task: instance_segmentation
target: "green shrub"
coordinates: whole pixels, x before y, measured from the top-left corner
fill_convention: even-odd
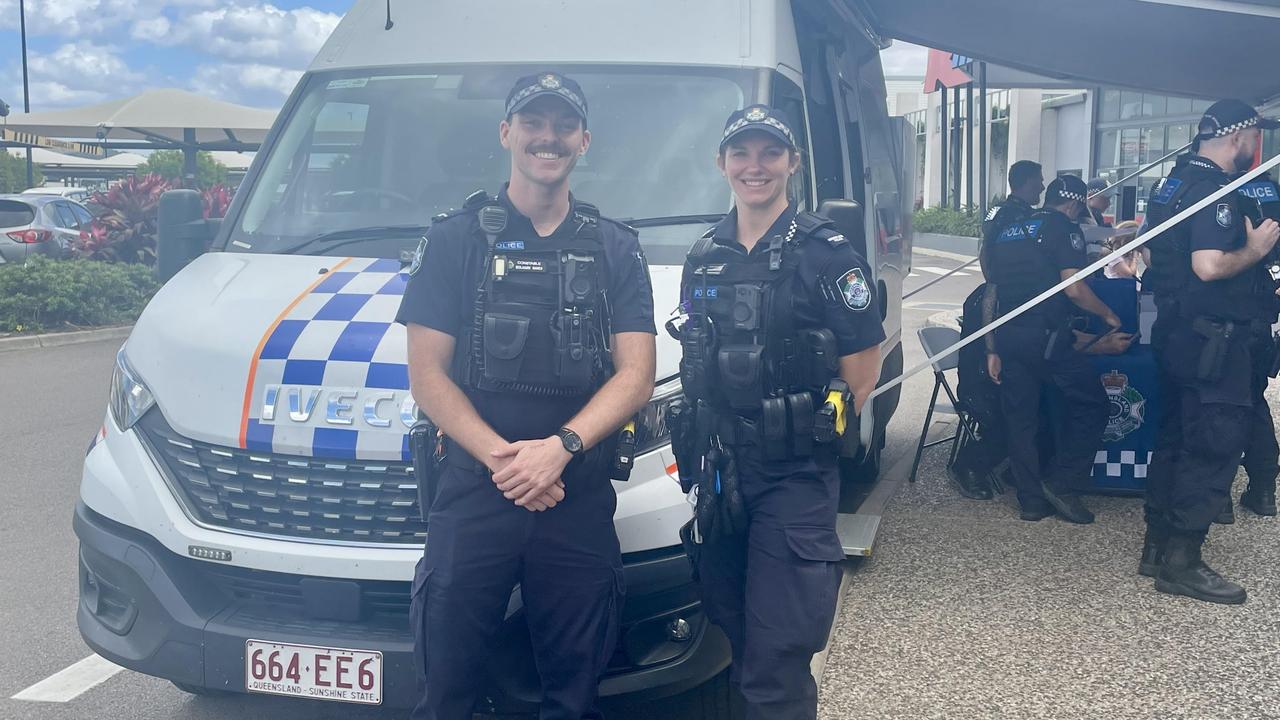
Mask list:
[[[4,148],[0,148],[0,193],[18,193],[30,187],[26,181],[26,164],[25,151],[18,155],[14,155]],[[33,177],[35,186],[40,186],[45,179],[38,166],[33,166]]]
[[[0,332],[32,333],[41,331],[129,323],[136,319],[159,286],[149,267],[78,259],[61,261],[35,257],[23,265],[12,264],[0,265]]]
[[[958,211],[951,208],[930,207],[917,210],[913,216],[913,230],[919,233],[933,233],[976,238],[981,236],[982,219],[976,207],[967,212],[964,208]]]

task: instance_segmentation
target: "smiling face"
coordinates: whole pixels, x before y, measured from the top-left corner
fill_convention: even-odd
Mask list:
[[[584,128],[582,120],[567,102],[552,96],[543,96],[532,101],[500,126],[500,139],[502,146],[510,151],[512,156],[512,180],[517,182],[517,176],[528,182],[550,187],[565,184],[580,155],[586,152],[590,142],[590,133]]]
[[[727,179],[738,204],[758,208],[769,208],[776,204],[785,203],[788,179],[799,169],[800,161],[798,154],[769,134],[752,130],[732,139],[717,158],[717,164]]]

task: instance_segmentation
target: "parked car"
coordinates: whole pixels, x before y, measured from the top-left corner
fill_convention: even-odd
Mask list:
[[[88,231],[93,216],[82,204],[55,195],[0,195],[0,264],[23,263],[34,254],[57,258],[69,256],[74,241]]]
[[[85,202],[92,193],[87,189],[82,187],[58,186],[44,186],[42,187],[29,188],[21,193],[25,195],[50,195],[62,197],[78,202]]]

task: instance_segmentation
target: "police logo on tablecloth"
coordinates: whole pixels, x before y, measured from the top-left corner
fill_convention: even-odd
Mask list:
[[[561,82],[555,75],[549,74],[545,74],[539,78],[539,82],[542,87],[547,89],[554,90],[561,87]]]
[[[1069,237],[1070,242],[1073,249],[1080,251],[1084,249],[1085,245],[1083,237],[1077,233],[1071,233]]]
[[[1102,383],[1106,391],[1110,404],[1110,412],[1103,439],[1107,443],[1120,441],[1141,427],[1145,418],[1145,397],[1130,385],[1127,375],[1114,370],[1102,376]]]
[[[744,118],[751,122],[759,122],[763,120],[767,117],[767,113],[763,108],[757,107],[753,107],[746,111]]]
[[[1217,205],[1216,214],[1216,220],[1219,225],[1224,228],[1230,228],[1233,224],[1233,212],[1230,203],[1221,203]]]
[[[421,268],[427,245],[427,239],[424,235],[420,240],[413,256],[409,271],[410,276],[414,276]]]
[[[851,311],[863,311],[869,307],[872,297],[871,290],[860,268],[855,267],[843,274],[836,283],[836,287],[844,303]]]

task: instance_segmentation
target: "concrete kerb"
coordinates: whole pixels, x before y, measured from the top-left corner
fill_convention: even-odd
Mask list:
[[[133,325],[124,325],[69,332],[32,335],[19,335],[0,338],[0,353],[13,351],[67,346],[113,339],[122,339],[128,336],[132,329]]]

